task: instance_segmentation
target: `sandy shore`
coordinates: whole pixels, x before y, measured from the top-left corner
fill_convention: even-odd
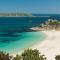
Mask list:
[[[59,54],[60,56],[60,31],[50,30],[49,31],[47,30],[43,31],[42,31],[45,35],[46,33],[47,38],[46,36],[45,40],[39,42],[31,47],[30,48],[34,49],[38,49],[39,51],[40,53],[41,51],[41,55],[42,54],[46,55],[44,56],[47,57],[47,60],[55,60],[55,56]],[[16,54],[20,54],[24,51],[24,49],[22,52],[18,51],[18,52],[14,54],[13,52],[11,55],[16,56]],[[19,53],[19,52],[20,52],[21,53]]]
[[[56,60],[54,59],[57,54],[59,54],[60,56],[60,31],[56,31],[52,30],[53,31],[41,31],[47,35],[47,38],[43,41],[34,45],[32,48],[35,49],[37,49],[43,54],[47,57],[47,60]]]

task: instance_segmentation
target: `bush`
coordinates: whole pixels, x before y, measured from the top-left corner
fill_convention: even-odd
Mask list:
[[[60,55],[58,55],[54,58],[57,60],[60,60]]]
[[[3,53],[5,52],[0,52],[0,60],[10,60],[11,59],[9,55],[10,54]]]
[[[22,54],[22,60],[46,60],[46,58],[44,58],[44,55],[40,55],[39,51],[35,49],[34,50],[30,49],[25,50]]]
[[[12,59],[14,60],[21,60],[21,56],[17,55],[15,55],[17,56]]]

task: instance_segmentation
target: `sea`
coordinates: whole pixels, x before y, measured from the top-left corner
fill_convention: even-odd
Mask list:
[[[20,17],[0,17],[0,51],[5,51],[3,52],[11,53],[15,52],[19,50],[20,51],[24,49],[28,48],[32,46],[38,42],[43,40],[46,36],[44,35],[45,34],[40,31],[33,31],[29,30],[30,28],[40,26],[41,23],[43,23],[49,19],[58,20],[60,20],[60,14],[33,14],[33,16],[29,17],[22,17],[24,16]]]

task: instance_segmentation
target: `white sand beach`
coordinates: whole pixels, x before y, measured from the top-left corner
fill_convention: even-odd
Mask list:
[[[36,45],[31,48],[36,49],[37,49],[43,54],[47,57],[47,60],[55,60],[55,57],[58,53],[60,56],[60,31],[56,31],[53,30],[49,31],[41,31],[47,35],[47,38],[41,42],[40,42],[36,44],[34,44]]]
[[[46,34],[47,38],[46,36],[45,40],[39,42],[31,47],[30,48],[34,49],[38,49],[40,51],[38,52],[42,52],[40,53],[45,55],[46,58],[47,56],[47,60],[55,60],[55,56],[58,55],[60,55],[60,31],[50,30],[43,30],[45,31],[41,31],[45,34]],[[18,51],[17,54],[20,54],[24,51],[24,49],[22,52]],[[16,52],[15,54],[13,53],[10,55],[16,56]],[[20,52],[21,53],[19,53],[19,52]]]

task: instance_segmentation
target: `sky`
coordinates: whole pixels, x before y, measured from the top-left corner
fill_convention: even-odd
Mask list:
[[[28,13],[34,13],[47,14],[60,14],[60,0],[0,0],[0,12],[15,12],[19,11],[17,12]]]

